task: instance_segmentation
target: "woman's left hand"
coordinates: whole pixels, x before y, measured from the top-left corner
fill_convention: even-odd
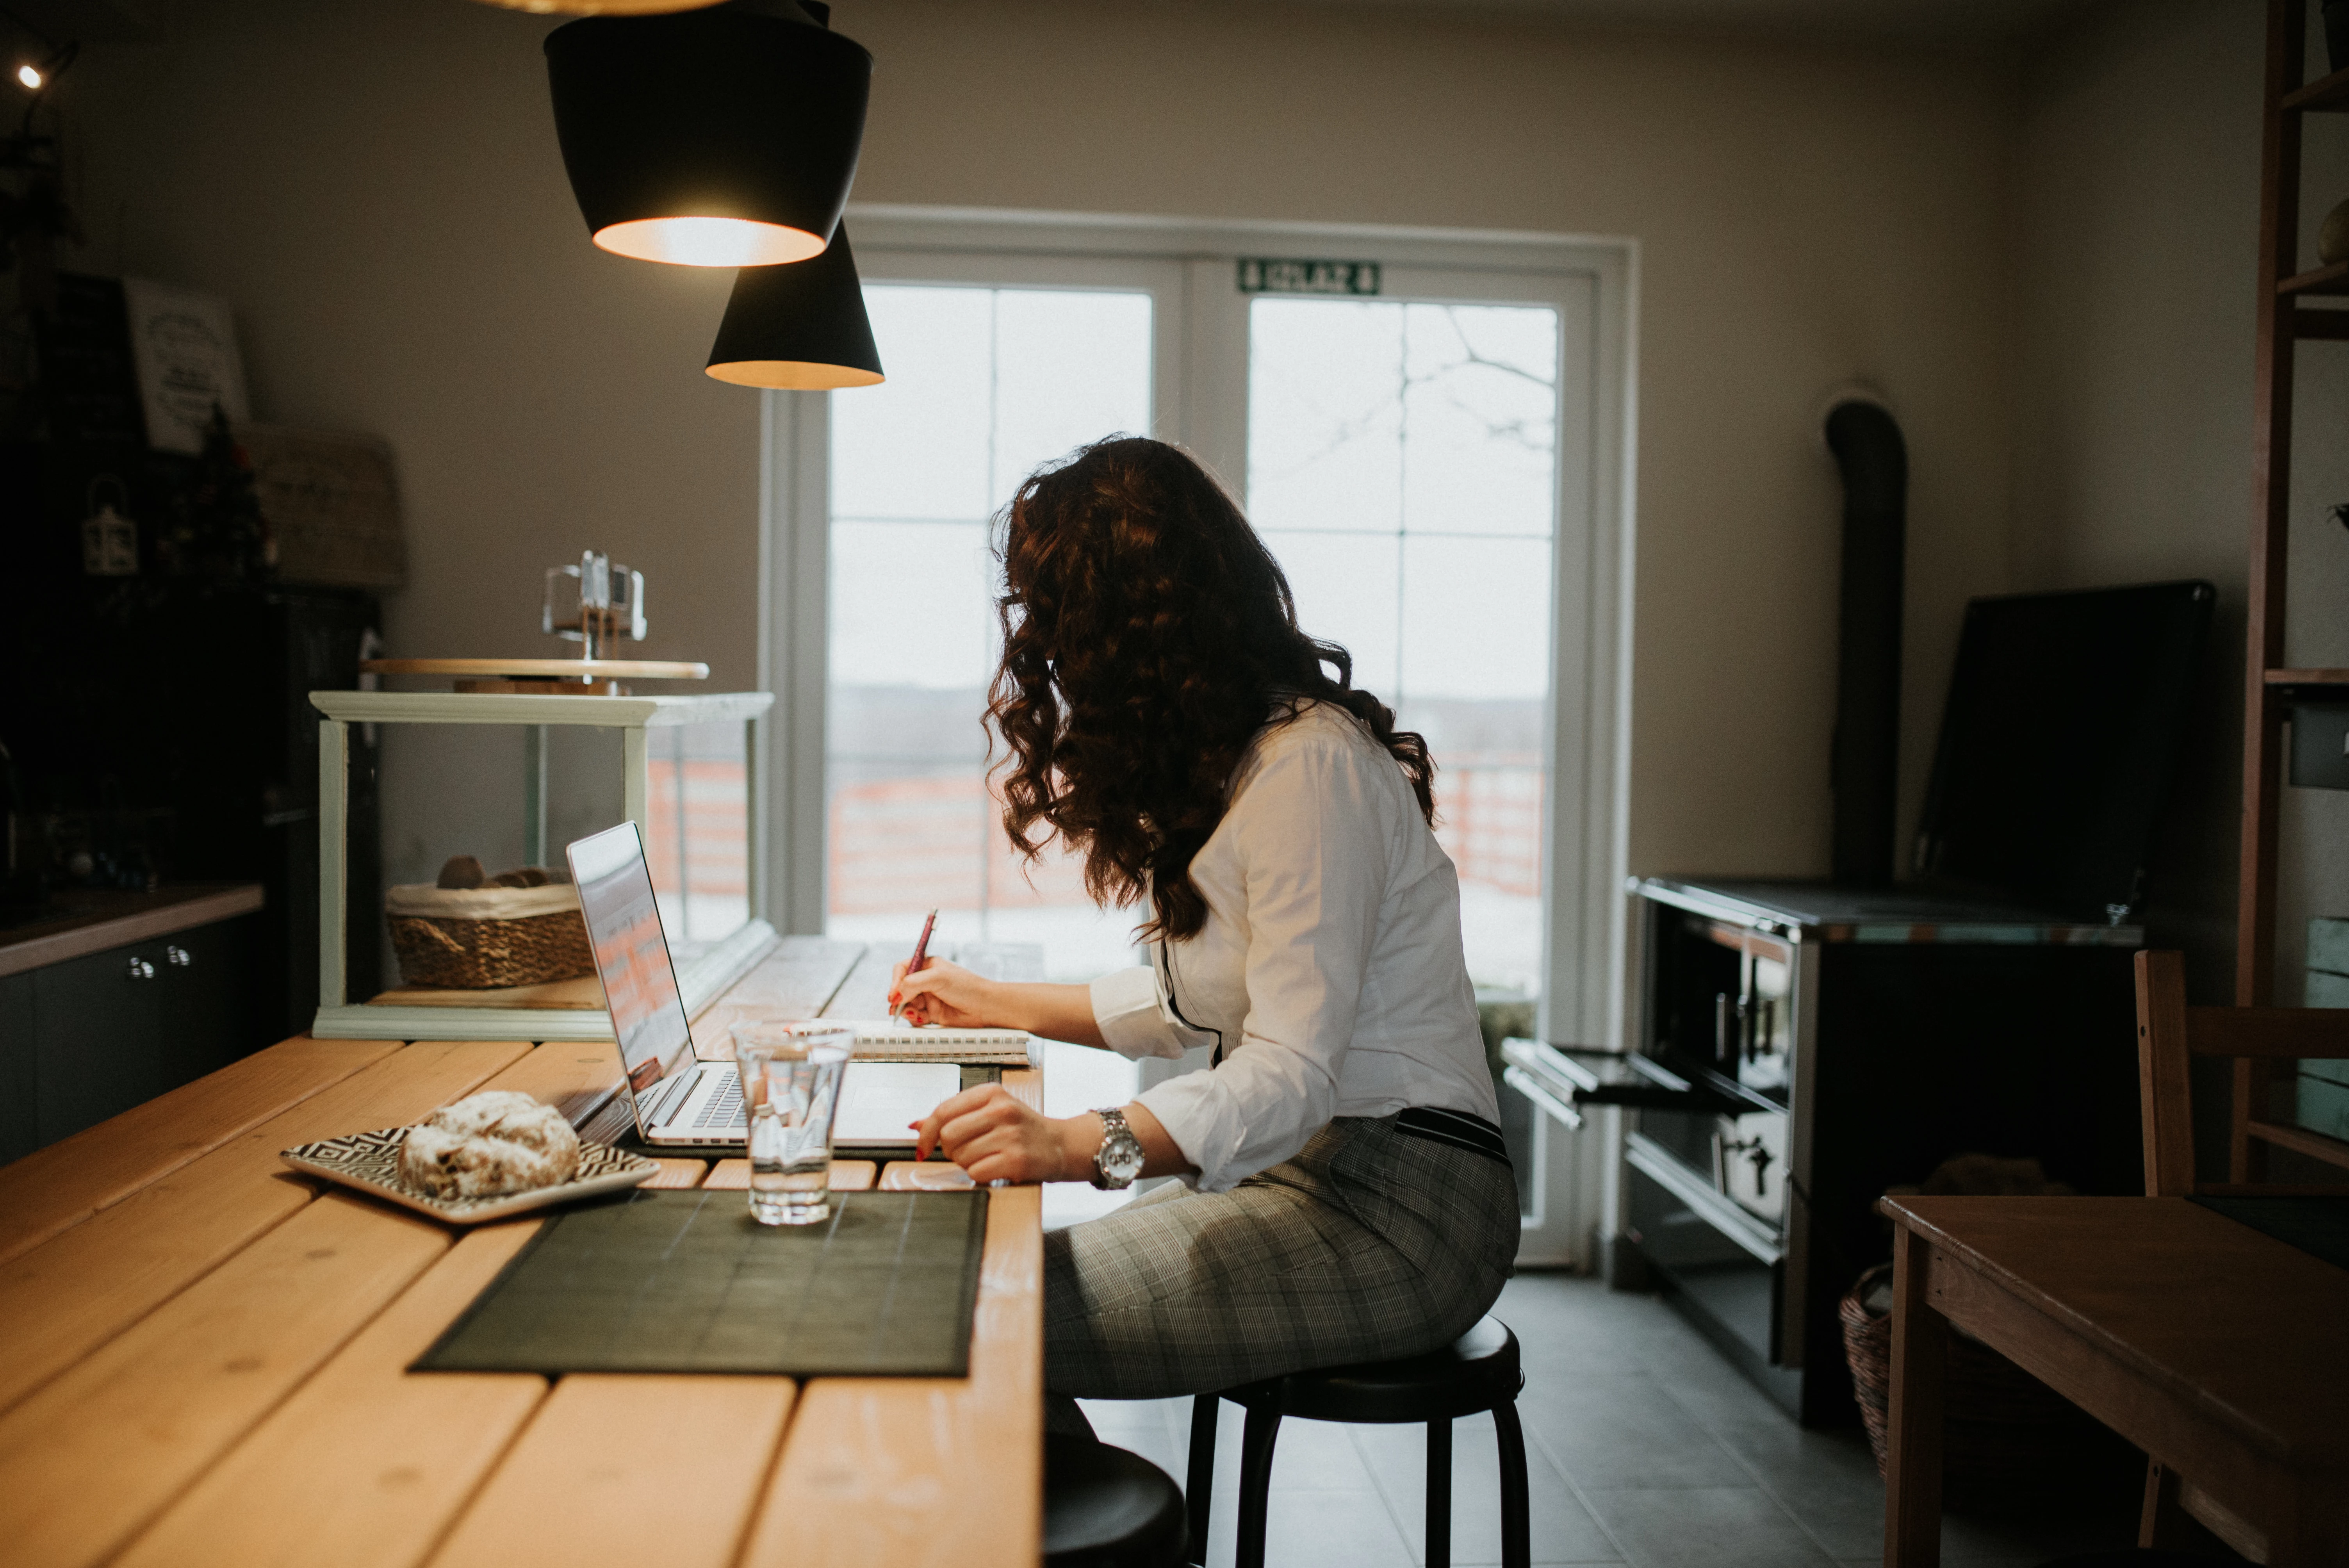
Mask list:
[[[1088,1116],[1061,1120],[1045,1117],[997,1083],[966,1090],[946,1100],[916,1126],[916,1159],[926,1159],[933,1146],[941,1150],[979,1184],[999,1180],[1014,1183],[1031,1183],[1069,1179],[1070,1150],[1083,1132],[1077,1122],[1095,1123],[1087,1150],[1099,1144],[1098,1118]]]

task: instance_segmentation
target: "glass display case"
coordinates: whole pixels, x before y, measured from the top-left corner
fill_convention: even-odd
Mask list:
[[[611,1037],[600,988],[592,972],[542,983],[458,988],[401,983],[371,995],[351,995],[350,943],[383,929],[382,920],[346,919],[355,883],[348,832],[353,727],[464,727],[458,750],[471,758],[515,756],[512,739],[488,744],[481,726],[520,732],[518,789],[486,792],[512,802],[512,815],[482,798],[460,769],[434,768],[431,748],[409,748],[419,770],[446,771],[450,799],[444,812],[426,811],[407,872],[439,865],[443,858],[518,844],[523,864],[564,873],[564,840],[629,820],[642,832],[687,1010],[698,1011],[750,968],[775,943],[761,872],[756,766],[771,692],[675,696],[547,695],[529,692],[312,692],[319,714],[320,1001],[312,1032],[324,1038],[594,1040]],[[385,769],[397,775],[401,748],[387,745]]]

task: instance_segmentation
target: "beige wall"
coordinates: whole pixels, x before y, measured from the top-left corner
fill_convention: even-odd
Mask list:
[[[2002,66],[1965,53],[1578,31],[1530,17],[1254,5],[849,0],[835,21],[879,57],[862,201],[1516,229],[1632,236],[1640,242],[1638,522],[1630,863],[1640,872],[1817,873],[1825,869],[1838,487],[1817,435],[1822,396],[1855,377],[1883,387],[1907,428],[1912,463],[1904,795],[1913,817],[1962,600],[2012,582],[2005,358],[2011,326],[2002,230],[2014,92]],[[259,418],[382,432],[399,451],[416,573],[388,614],[398,653],[531,652],[539,569],[595,543],[649,573],[656,655],[707,657],[728,686],[754,679],[755,405],[698,374],[725,280],[606,258],[586,244],[553,145],[537,46],[544,22],[452,0],[211,0],[165,46],[89,49],[73,84],[93,264],[218,290],[238,307]],[[394,802],[394,875],[433,855],[428,813]]]
[[[2007,97],[1999,70],[1966,57],[1574,31],[1533,18],[1206,5],[951,5],[867,0],[834,13],[881,60],[858,197],[874,201],[1532,230],[1636,237],[1640,243],[1638,529],[1630,862],[1638,872],[1824,872],[1838,487],[1816,424],[1830,387],[1857,377],[1882,386],[1907,426],[1914,469],[1905,792],[1914,810],[1962,599],[2004,585],[2005,433],[1998,397],[2003,281],[1995,243]]]
[[[2150,892],[2154,940],[2187,948],[2197,999],[2231,1000],[2242,709],[2243,611],[2251,511],[2251,426],[2264,8],[2233,0],[2126,0],[2090,15],[2033,54],[2017,140],[2015,222],[2019,314],[2014,459],[2018,587],[2059,587],[2200,575],[2218,583],[2222,600],[2209,696]],[[2349,407],[2349,346],[2318,343],[2302,350],[2299,382],[2288,657],[2302,665],[2349,665],[2349,535],[2323,517],[2328,505],[2349,498],[2349,451],[2336,438]],[[2279,999],[2295,1001],[2306,916],[2349,912],[2349,794],[2286,789]],[[2304,263],[2313,265],[2313,227],[2349,190],[2349,126],[2310,116]]]

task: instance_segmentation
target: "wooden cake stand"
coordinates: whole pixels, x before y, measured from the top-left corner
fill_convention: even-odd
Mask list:
[[[462,693],[524,693],[535,695],[627,696],[628,688],[621,683],[628,679],[707,680],[710,671],[705,663],[682,661],[534,658],[388,658],[361,661],[361,671],[379,675],[444,676],[454,677],[453,690]]]

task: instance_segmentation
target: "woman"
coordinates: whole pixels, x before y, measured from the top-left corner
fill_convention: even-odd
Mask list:
[[[1070,1397],[1149,1398],[1207,1391],[1290,1370],[1417,1354],[1451,1342],[1496,1297],[1518,1243],[1518,1204],[1463,956],[1456,872],[1432,834],[1433,763],[1376,696],[1350,687],[1350,655],[1299,631],[1288,584],[1261,541],[1210,475],[1174,447],[1128,437],[1104,441],[1028,479],[1005,514],[1002,656],[988,716],[1009,751],[1004,825],[1030,860],[1054,835],[1084,858],[1087,890],[1104,904],[1149,900],[1149,964],[1080,985],[999,984],[943,962],[896,978],[892,995],[916,1022],[1008,1026],[1143,1058],[1210,1047],[1214,1067],[1164,1080],[1121,1109],[1051,1119],[992,1086],[950,1099],[917,1127],[922,1153],[939,1146],[977,1181],[1131,1182],[1136,1175],[1179,1177],[1117,1212],[1046,1236],[1046,1377],[1056,1426],[1079,1421]]]

